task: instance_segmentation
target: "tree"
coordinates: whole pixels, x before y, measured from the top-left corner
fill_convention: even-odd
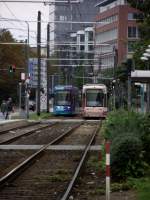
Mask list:
[[[10,95],[15,101],[17,98],[17,90],[18,84],[20,80],[20,73],[23,72],[26,66],[25,50],[25,46],[21,44],[22,45],[1,44],[3,43],[12,43],[17,42],[13,37],[9,31],[5,29],[4,29],[0,31],[0,39],[1,45],[0,43],[0,100],[8,98]],[[9,71],[9,67],[10,65],[14,65],[16,66],[16,69],[14,73],[10,73]],[[17,68],[24,68],[20,70],[17,69]]]
[[[136,68],[139,68],[144,69],[144,65],[143,64],[140,60],[140,58],[147,47],[148,44],[150,44],[150,39],[149,35],[150,31],[150,1],[144,0],[128,0],[128,1],[131,5],[132,6],[140,10],[142,12],[137,16],[137,20],[139,24],[139,27],[140,39],[134,46],[135,53],[134,54],[134,58],[136,66]]]

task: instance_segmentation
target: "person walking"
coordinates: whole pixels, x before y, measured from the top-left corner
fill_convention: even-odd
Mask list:
[[[2,114],[5,120],[5,116],[7,111],[7,105],[5,100],[3,100],[1,105],[0,108]]]
[[[7,105],[6,103],[7,107],[7,110],[5,119],[9,119],[10,118],[10,114],[13,110],[13,105],[12,98],[8,98]]]

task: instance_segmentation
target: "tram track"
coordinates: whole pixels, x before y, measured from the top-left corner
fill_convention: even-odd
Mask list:
[[[2,190],[0,191],[0,195],[0,199],[4,199],[2,197],[6,197],[5,199],[11,199],[10,197],[6,195],[6,193],[8,194],[13,187],[17,190],[18,185],[17,180],[16,182],[14,181],[10,183],[8,182],[14,175],[11,173],[16,173],[17,171],[17,175],[15,175],[15,177],[19,177],[16,180],[19,178],[21,182],[24,178],[22,179],[22,174],[20,174],[26,167],[27,169],[26,171],[24,172],[28,174],[28,168],[30,166],[30,162],[34,162],[37,167],[35,171],[39,168],[41,168],[37,165],[43,165],[40,163],[45,163],[45,167],[47,166],[47,162],[45,161],[41,162],[41,155],[45,155],[46,158],[49,155],[46,150],[50,145],[55,144],[67,135],[71,132],[77,131],[81,124],[78,124],[72,129],[63,134],[48,144],[44,145],[41,149],[32,155],[14,169],[6,175],[4,176],[0,179],[0,183]],[[53,171],[55,169],[48,169],[50,168],[56,164],[53,163],[58,162],[60,166],[64,165],[68,165],[66,164],[67,162],[69,166],[70,164],[70,169],[68,169],[68,172],[72,172],[70,173],[72,174],[74,170],[72,168],[78,168],[78,172],[79,170],[80,172],[80,168],[84,162],[85,158],[87,157],[87,153],[93,140],[96,137],[92,135],[97,133],[99,126],[97,126],[94,130],[94,134],[92,133],[89,138],[88,140],[88,144],[85,149],[85,151],[82,155],[80,166],[79,168],[77,167],[77,163],[80,159],[81,153],[78,154],[80,155],[75,154],[74,156],[69,156],[69,158],[67,161],[64,161],[63,158],[65,159],[68,157],[68,153],[67,152],[63,152],[61,157],[60,153],[58,154],[55,152],[50,155],[55,161],[53,161],[55,162],[49,161],[53,164],[49,165],[48,164],[49,168],[45,169],[45,173],[49,171]],[[64,188],[63,186],[59,186],[61,191],[57,192],[56,191],[52,192],[53,189],[48,192],[43,194],[41,193],[38,198],[36,194],[32,194],[34,199],[34,195],[36,196],[35,199],[57,199],[61,199],[62,193],[63,195]],[[68,179],[71,179],[71,175],[67,175],[67,181],[65,181],[65,187],[67,186],[69,181]],[[48,188],[52,188],[50,187],[55,184],[53,180],[51,184],[50,182]],[[25,178],[25,183],[28,179],[29,183],[33,181],[32,180],[27,178]],[[42,184],[47,184],[45,180],[42,179]],[[36,183],[38,187],[39,185],[40,187],[40,183]],[[17,176],[19,171],[20,176]],[[51,176],[45,175],[48,176],[51,180]],[[21,191],[26,189],[21,188]],[[37,179],[38,175],[35,175]],[[30,167],[29,169],[29,174],[30,172]],[[33,169],[32,171],[31,169],[31,175],[32,173]],[[21,199],[27,199],[25,198],[21,197],[23,198]],[[33,185],[34,185],[35,188],[35,182]],[[65,162],[65,164],[61,163]],[[39,179],[41,180],[40,176]],[[57,156],[54,155],[57,154]],[[29,194],[30,192],[32,193],[30,190]],[[13,197],[16,198],[16,197],[17,196]],[[58,155],[58,160],[57,158]],[[71,166],[73,165],[74,167]],[[41,176],[43,177],[44,175]],[[27,184],[26,182],[25,185]],[[8,189],[9,191],[6,190]],[[58,196],[57,198],[55,197]]]
[[[77,166],[73,175],[70,182],[69,183],[64,193],[61,198],[61,200],[66,200],[68,199],[71,192],[77,180],[77,178],[78,178],[84,163],[85,163],[87,156],[89,150],[95,138],[97,133],[98,133],[100,127],[98,126],[97,126],[93,134],[91,134],[91,137],[90,137],[88,142],[85,148],[85,150],[84,150],[79,163]]]
[[[0,157],[1,166],[0,171],[0,176],[4,174],[8,173],[8,169],[10,169],[14,166],[15,166],[19,163],[20,163],[29,155],[33,154],[35,151],[40,149],[40,148],[54,140],[54,139],[59,137],[60,135],[64,134],[74,128],[78,123],[69,123],[63,122],[65,123],[55,123],[47,128],[43,129],[40,132],[39,130],[31,134],[26,135],[9,144],[0,145],[1,152]],[[25,145],[25,149],[20,148]],[[12,150],[12,147],[14,147],[16,148]],[[36,146],[36,148],[35,149],[32,147]],[[3,150],[3,146],[5,147]],[[11,165],[12,167],[9,166]]]
[[[17,138],[17,140],[11,141],[11,144],[9,141],[9,144],[14,145],[43,145],[48,143],[52,140],[58,136],[62,133],[68,130],[69,130],[77,124],[78,123],[70,122],[54,122],[50,124],[48,125],[50,126],[45,125],[41,125],[45,127],[46,128],[38,129],[37,129],[32,132],[31,133],[33,134],[30,134],[30,132],[26,134],[21,136],[22,137]]]
[[[8,180],[6,179],[10,179],[8,178],[13,175],[13,173],[17,171],[23,167],[35,158],[37,158],[35,157],[41,154],[41,153],[47,149],[47,147],[53,144],[55,144],[59,142],[60,140],[73,131],[81,125],[81,123],[78,123],[78,124],[65,132],[58,136],[49,143],[45,145],[41,146],[43,147],[41,148],[35,153],[30,156],[20,164],[18,166],[11,170],[11,172],[8,172],[7,175],[3,176],[0,180],[0,185],[4,182]]]
[[[29,126],[22,127],[18,129],[19,128],[11,130],[0,135],[0,145],[4,144],[8,144],[11,143],[24,136],[27,136],[37,131],[39,131],[55,125],[57,123],[55,122],[56,123],[46,124],[36,123]]]
[[[0,125],[0,130],[1,128],[0,133],[0,135],[2,135],[8,132],[13,131],[14,131],[25,128],[36,125],[40,124],[40,122],[32,122],[24,121],[21,121],[17,122],[14,123],[14,122],[8,124]]]

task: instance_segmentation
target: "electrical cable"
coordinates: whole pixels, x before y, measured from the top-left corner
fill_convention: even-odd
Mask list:
[[[3,1],[5,0],[1,0],[1,1],[5,6],[13,17],[18,20],[18,19],[9,7],[6,3],[6,2]],[[22,25],[20,26],[24,25],[23,26],[25,25],[21,22],[18,22]]]

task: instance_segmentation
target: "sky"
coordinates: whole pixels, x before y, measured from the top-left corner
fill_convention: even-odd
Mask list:
[[[48,21],[49,19],[49,8],[48,4],[46,7],[44,4],[39,4],[33,3],[35,4],[27,3],[9,3],[3,2],[6,0],[0,0],[0,19],[3,18],[16,19],[28,21],[37,21],[38,11],[41,11],[41,19],[44,21]],[[18,40],[23,40],[27,39],[28,31],[27,27],[27,23],[23,22],[19,22],[9,21],[8,22],[4,21],[0,21],[0,28],[6,28],[10,30],[13,35],[14,38]],[[29,22],[29,34],[30,32],[29,38],[29,42],[31,46],[36,46],[37,24],[36,22],[33,23]],[[46,29],[47,23],[42,23],[42,28],[41,26],[42,32],[41,34],[42,42],[46,43]],[[22,30],[19,29],[24,29]]]

